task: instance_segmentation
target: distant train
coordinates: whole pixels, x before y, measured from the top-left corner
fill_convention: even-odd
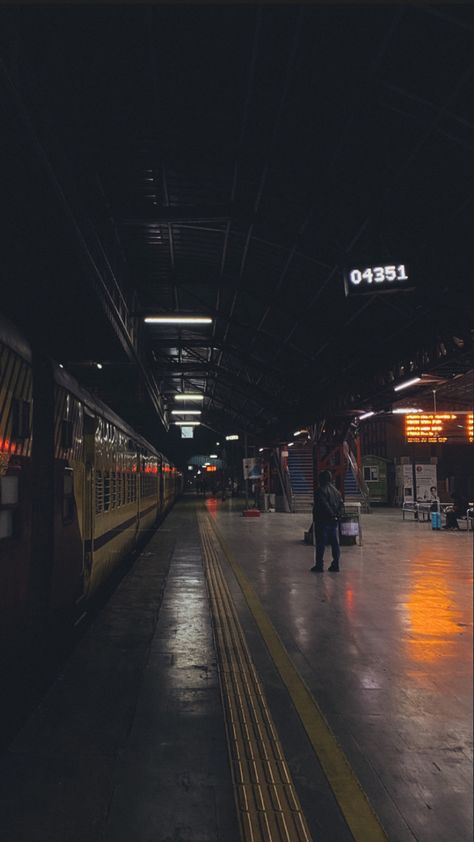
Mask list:
[[[182,476],[169,460],[132,429],[109,408],[86,391],[58,365],[41,355],[33,354],[30,346],[13,326],[0,316],[0,638],[10,648],[21,643],[27,630],[35,629],[35,622],[71,615],[73,608],[96,592],[122,560],[155,526],[172,505],[182,486]]]

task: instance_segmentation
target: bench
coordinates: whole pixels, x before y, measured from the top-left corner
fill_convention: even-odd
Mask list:
[[[403,503],[402,508],[402,519],[405,520],[406,515],[413,515],[413,519],[423,522],[430,521],[430,504],[412,502],[414,503]]]

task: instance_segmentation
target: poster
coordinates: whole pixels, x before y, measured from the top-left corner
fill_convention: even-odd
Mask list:
[[[258,479],[262,477],[262,464],[260,458],[243,458],[243,475],[244,479],[248,479],[253,480]]]
[[[417,502],[431,503],[438,498],[437,491],[437,464],[415,464],[416,498]]]
[[[403,492],[403,502],[406,503],[415,502],[413,476],[413,468],[412,464],[404,464],[400,467],[402,468]]]

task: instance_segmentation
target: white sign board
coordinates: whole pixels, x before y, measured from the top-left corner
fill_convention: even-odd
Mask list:
[[[416,498],[417,502],[432,502],[438,499],[437,490],[437,464],[415,464]]]

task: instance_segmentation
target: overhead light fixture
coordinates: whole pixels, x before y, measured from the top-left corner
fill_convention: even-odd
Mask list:
[[[397,408],[392,410],[393,415],[394,414],[407,414],[420,413],[424,411],[422,409],[406,407],[404,408]]]
[[[59,366],[62,370],[64,367],[64,365],[60,363],[59,362]]]
[[[231,434],[233,435],[229,435],[225,436],[226,441],[240,440],[239,439],[239,435],[235,434]]]
[[[192,471],[193,470],[193,466],[192,465],[188,465],[188,471]]]
[[[261,447],[258,452],[260,453],[264,451],[264,449],[265,448]]]
[[[216,446],[219,446],[220,444],[220,442],[216,442]]]
[[[289,442],[287,446],[289,447],[294,446],[294,442]]]
[[[173,424],[179,426],[186,426],[184,427],[191,426],[196,426],[200,425],[200,421],[174,421]]]
[[[302,429],[295,431],[293,434],[295,437],[308,432],[307,431],[306,429]]]
[[[186,410],[182,409],[184,410],[172,410],[171,413],[173,415],[201,415],[203,411],[199,410]]]
[[[416,377],[398,385],[394,387],[394,391],[399,391],[417,383],[421,381],[421,377]]]
[[[370,417],[374,415],[376,413],[373,411],[369,411],[369,412],[362,414],[364,415],[359,416],[359,421]]]
[[[144,317],[144,322],[148,324],[211,324],[213,320],[207,316],[163,315],[158,316]]]
[[[103,367],[101,363],[97,363],[95,364],[98,369],[102,369]]]
[[[217,454],[210,454],[210,459],[216,459],[218,458]]]
[[[204,400],[204,396],[199,393],[180,393],[174,395],[174,399],[178,401],[200,401]]]

